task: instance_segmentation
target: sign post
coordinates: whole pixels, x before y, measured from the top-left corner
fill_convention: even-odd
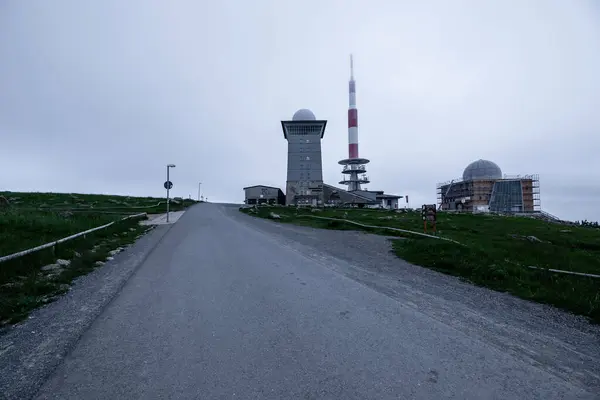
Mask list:
[[[424,225],[424,233],[427,233],[427,228],[428,222],[431,226],[435,235],[437,232],[436,226],[437,216],[437,210],[435,204],[424,204],[422,207],[422,217]]]
[[[164,182],[164,187],[167,191],[167,200],[166,198],[167,206],[167,212],[166,221],[168,224],[169,220],[169,192],[173,185],[169,178],[169,169],[172,168],[177,167],[173,164],[169,164],[165,167],[167,167],[167,179],[165,183]]]

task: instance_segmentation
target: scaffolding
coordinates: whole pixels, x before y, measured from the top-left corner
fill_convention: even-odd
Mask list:
[[[489,203],[489,199],[495,180],[470,180],[466,181],[461,179],[456,179],[446,182],[437,184],[437,201],[438,209],[443,210],[483,210],[484,212]]]
[[[461,179],[454,179],[449,181],[438,183],[436,186],[436,194],[438,210],[441,209],[443,200],[447,195],[448,190],[451,188],[452,184],[456,181],[463,180]]]
[[[532,180],[532,196],[534,211],[539,212],[541,212],[541,201],[540,186],[539,175],[537,174],[532,174],[534,175],[530,175],[530,176]]]
[[[517,212],[541,212],[539,175],[504,175],[502,179],[464,180],[460,178],[436,184],[437,205],[439,210],[449,210],[481,212],[495,211],[512,213]]]

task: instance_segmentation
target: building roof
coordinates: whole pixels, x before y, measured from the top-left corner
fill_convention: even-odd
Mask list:
[[[255,185],[251,186],[245,187],[242,189],[244,190],[257,187],[269,188],[274,189],[281,190],[280,188],[264,185]]]
[[[348,191],[348,193],[350,193],[362,196],[362,197],[367,198],[371,200],[376,200],[376,196],[378,193],[374,191],[364,190],[354,190],[352,191]]]
[[[295,112],[292,118],[293,121],[312,121],[316,120],[316,118],[314,114],[311,110],[307,109],[299,109],[299,110]]]
[[[473,162],[466,167],[463,173],[463,181],[480,180],[485,180],[489,179],[493,180],[498,179],[502,179],[502,172],[499,166],[495,163],[491,161],[487,160],[480,159]]]
[[[340,197],[345,203],[357,204],[361,203],[368,204],[376,204],[379,202],[373,197],[369,197],[360,193],[363,191],[347,191],[347,190],[323,183],[324,193],[327,189],[333,193],[337,193]]]
[[[399,199],[404,197],[405,196],[401,196],[389,194],[383,194],[379,195],[378,193],[377,198],[386,199]]]

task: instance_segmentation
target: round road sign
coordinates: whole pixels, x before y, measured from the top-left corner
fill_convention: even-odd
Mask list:
[[[165,181],[164,186],[165,189],[171,189],[173,187],[173,183],[170,181]]]

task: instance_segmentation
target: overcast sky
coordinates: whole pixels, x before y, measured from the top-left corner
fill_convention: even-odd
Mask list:
[[[337,161],[347,156],[347,124],[349,53],[354,53],[359,115],[360,155],[370,159],[368,189],[409,196],[411,207],[436,201],[436,183],[460,177],[465,166],[478,158],[494,160],[506,174],[540,174],[542,208],[563,218],[600,220],[600,71],[600,7],[595,0],[472,0],[466,1],[239,0],[231,1],[101,0],[0,0],[0,190],[84,192],[161,196],[166,163],[178,165],[172,172],[175,195],[197,197],[198,181],[210,201],[243,201],[242,187],[260,183],[285,188],[287,147],[279,121],[289,119],[298,108],[309,108],[328,123],[323,142],[324,180],[337,185],[341,175]]]

